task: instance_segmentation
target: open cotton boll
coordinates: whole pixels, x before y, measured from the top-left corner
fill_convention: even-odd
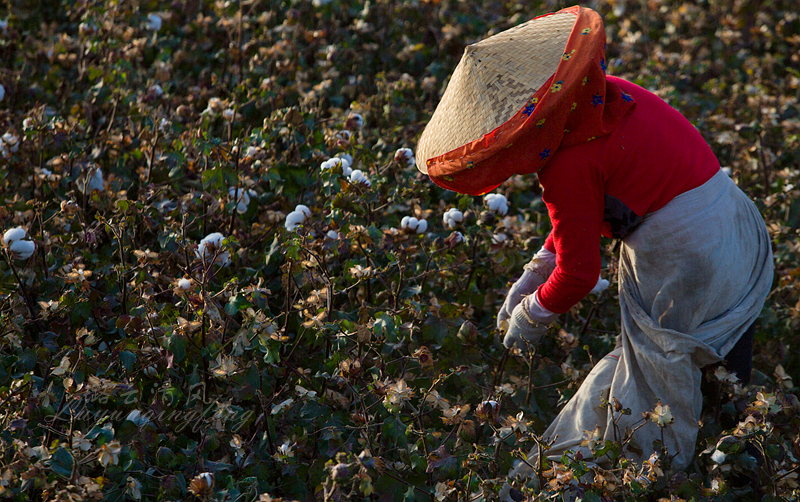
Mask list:
[[[0,137],[0,142],[4,143],[6,148],[11,152],[17,152],[19,148],[19,137],[9,132],[7,132]]]
[[[361,170],[357,169],[350,173],[350,178],[351,182],[367,184],[366,185],[371,188],[371,183]]]
[[[94,166],[86,173],[86,177],[77,180],[77,187],[80,192],[89,194],[96,190],[103,192],[104,189],[104,180],[102,170],[98,167]]]
[[[501,194],[492,193],[485,196],[484,198],[484,202],[489,209],[501,215],[505,215],[508,211],[508,202],[505,196]]]
[[[15,241],[18,241],[24,239],[26,235],[26,230],[21,227],[16,227],[6,231],[3,236],[3,245],[8,246]]]
[[[216,254],[217,257],[214,263],[220,264],[224,266],[228,265],[230,260],[230,253],[227,251],[222,251],[222,245],[224,237],[220,232],[215,232],[208,235],[199,243],[197,251],[197,256],[205,261],[213,258]]]
[[[406,216],[401,219],[401,228],[406,228],[410,230],[414,230],[417,228],[419,221],[416,217]]]
[[[597,283],[592,290],[591,290],[589,294],[597,294],[603,291],[609,287],[610,283],[609,281],[600,277]]]
[[[326,233],[326,237],[330,239],[335,240],[339,238],[339,232],[338,232],[334,230],[330,230]]]
[[[508,237],[505,233],[500,233],[492,235],[491,239],[493,244],[501,244],[506,241]]]
[[[445,239],[445,243],[451,248],[452,248],[461,243],[464,242],[464,237],[462,233],[458,231],[454,231]]]
[[[35,251],[36,247],[34,242],[29,240],[18,240],[10,243],[9,249],[12,253],[16,259],[24,260],[30,258]]]
[[[416,228],[416,233],[419,234],[423,234],[427,229],[428,225],[426,220],[424,219],[419,219]]]
[[[244,190],[243,188],[229,187],[229,196],[237,202],[237,212],[241,214],[246,212],[248,206],[250,202],[250,196],[247,190]]]
[[[179,287],[184,290],[186,290],[190,289],[192,284],[191,280],[185,278],[181,278],[178,282],[178,287]]]
[[[306,216],[302,211],[296,210],[291,212],[286,216],[285,225],[286,230],[292,231],[298,226],[304,222],[306,218]]]
[[[340,158],[342,160],[347,162],[347,166],[349,167],[353,165],[353,158],[351,154],[344,153],[340,153],[336,155],[336,158]]]
[[[341,165],[343,173],[343,175],[348,176],[352,173],[351,161],[346,158],[340,157],[333,157],[321,163],[320,167],[322,170],[326,170],[331,169],[338,165]]]
[[[443,222],[451,229],[456,227],[459,222],[463,221],[463,213],[457,209],[452,208],[444,213],[443,218]]]
[[[416,163],[413,151],[409,148],[401,148],[396,151],[394,158],[395,161],[401,164],[405,164],[408,166],[416,165],[414,164]]]
[[[297,204],[295,208],[295,211],[299,211],[303,214],[305,218],[311,217],[312,214],[310,209],[305,205],[301,204]]]

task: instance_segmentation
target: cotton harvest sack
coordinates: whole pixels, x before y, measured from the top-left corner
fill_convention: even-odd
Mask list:
[[[540,170],[559,147],[577,144],[611,133],[636,103],[617,86],[605,80],[605,33],[601,17],[591,9],[576,6],[536,18],[467,47],[453,74],[442,98],[419,140],[416,151],[417,167],[442,187],[466,194],[481,195],[492,190],[514,174],[530,174]]]
[[[774,269],[769,235],[759,210],[727,175],[720,171],[703,185],[678,196],[658,211],[647,215],[639,228],[624,240],[620,251],[619,294],[622,328],[616,349],[597,364],[543,435],[544,439],[556,439],[546,457],[559,458],[565,450],[580,451],[588,460],[593,455],[586,445],[587,432],[599,432],[600,443],[615,439],[612,417],[602,401],[615,398],[633,413],[621,417],[616,426],[622,431],[642,419],[642,413],[653,410],[658,401],[670,407],[674,422],[662,430],[652,421],[633,433],[644,454],[625,452],[628,457],[640,462],[653,453],[653,442],[662,440],[672,458],[672,470],[685,469],[693,460],[702,406],[701,367],[722,360],[760,313],[772,283]],[[509,475],[533,474],[524,463]],[[529,462],[535,466],[538,451],[530,451]],[[594,461],[606,468],[608,459],[603,457]]]

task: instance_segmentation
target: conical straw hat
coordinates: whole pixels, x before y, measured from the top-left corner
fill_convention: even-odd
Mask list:
[[[525,105],[527,101],[557,70],[577,17],[575,11],[561,11],[556,13],[539,17],[466,47],[441,100],[420,138],[415,155],[418,169],[427,174],[427,160],[444,154],[483,137],[511,118]]]

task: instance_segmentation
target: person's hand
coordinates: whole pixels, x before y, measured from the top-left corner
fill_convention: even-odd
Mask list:
[[[503,345],[509,349],[516,345],[521,349],[525,348],[538,342],[547,331],[547,324],[536,322],[525,312],[523,303],[520,303],[514,308],[508,324],[508,329],[503,340]]]
[[[502,332],[506,327],[514,309],[521,301],[524,297],[533,293],[545,282],[552,272],[554,268],[554,260],[550,260],[537,258],[538,254],[529,263],[525,265],[523,274],[512,286],[509,290],[497,317],[497,329]]]

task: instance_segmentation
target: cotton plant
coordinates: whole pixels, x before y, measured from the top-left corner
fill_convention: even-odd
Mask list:
[[[307,219],[310,218],[312,213],[308,207],[302,204],[298,204],[295,208],[295,210],[291,212],[286,216],[285,225],[286,230],[292,231],[300,225]]]
[[[459,210],[455,208],[451,208],[444,213],[443,217],[443,221],[446,226],[451,229],[455,228],[458,223],[462,222],[464,218],[463,213]]]
[[[495,193],[489,193],[484,198],[484,204],[492,211],[502,216],[506,215],[508,211],[508,200],[504,195]]]
[[[415,217],[409,216],[404,216],[401,220],[401,228],[409,232],[413,232],[417,234],[423,234],[427,229],[428,225],[426,219],[419,219]]]
[[[223,250],[223,242],[225,238],[220,232],[213,232],[201,240],[196,251],[197,256],[206,263],[217,264],[224,266],[230,265],[230,253]]]
[[[26,239],[27,233],[25,229],[21,227],[15,227],[5,232],[3,236],[3,244],[15,259],[22,260],[28,259],[34,254],[36,247],[35,243],[31,240]]]

